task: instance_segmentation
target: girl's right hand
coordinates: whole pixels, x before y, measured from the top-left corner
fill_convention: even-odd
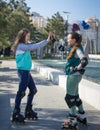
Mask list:
[[[48,42],[53,39],[52,38],[53,35],[51,31],[48,36],[47,42],[48,40]]]

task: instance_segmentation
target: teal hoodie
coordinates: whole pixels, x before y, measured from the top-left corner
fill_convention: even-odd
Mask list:
[[[32,61],[31,56],[29,51],[27,51],[22,54],[16,54],[16,64],[18,69],[23,70],[30,70],[32,65]]]
[[[34,49],[40,48],[46,45],[48,42],[47,40],[44,40],[38,43],[32,44],[24,44],[22,43],[18,44],[15,55],[16,61],[16,65],[18,69],[23,70],[30,70],[32,66],[32,60],[30,52],[32,50],[36,50]]]
[[[74,71],[70,70],[70,67],[74,67],[78,66],[81,62],[80,58],[79,57],[75,57],[76,51],[75,51],[73,55],[70,59],[67,60],[65,68],[66,75],[70,75],[76,73]],[[81,45],[80,47],[75,50],[80,49],[83,53],[83,47]],[[69,54],[73,47],[70,47],[68,51],[68,55]]]

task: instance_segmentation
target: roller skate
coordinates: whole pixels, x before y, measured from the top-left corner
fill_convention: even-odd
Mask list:
[[[20,110],[14,109],[12,117],[12,121],[11,119],[12,123],[23,123],[24,124],[25,123],[24,119],[25,119],[23,115],[20,114]]]
[[[62,130],[78,130],[77,120],[76,117],[72,116],[69,116],[65,122],[64,120],[64,124],[63,122],[61,129],[62,127]]]
[[[78,122],[84,124],[82,125],[87,125],[87,120],[85,112],[79,112],[78,110],[77,116],[77,120]]]
[[[32,110],[32,105],[27,107],[26,106],[25,113],[25,119],[32,120],[37,120],[38,118],[37,113]]]

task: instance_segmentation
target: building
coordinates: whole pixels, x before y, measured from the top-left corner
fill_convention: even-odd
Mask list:
[[[40,13],[33,12],[33,16],[31,18],[33,24],[38,28],[42,28],[46,27],[48,21],[48,17],[44,17],[39,14]]]
[[[89,43],[89,47],[90,53],[100,53],[100,21],[94,17],[89,17],[86,21],[86,23],[90,25],[90,29],[86,30],[82,28],[81,21],[77,20],[79,21],[75,21],[71,24],[69,24],[68,28],[68,32],[72,32],[72,27],[75,22],[78,26],[79,24],[80,29],[79,33],[83,34],[82,35],[83,40],[83,44],[86,44],[88,42]]]

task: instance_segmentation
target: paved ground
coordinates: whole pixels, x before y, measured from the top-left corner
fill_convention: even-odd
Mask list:
[[[27,121],[25,125],[12,125],[11,121],[10,120],[14,105],[14,101],[18,85],[18,80],[17,73],[15,67],[14,62],[4,62],[3,65],[4,66],[0,68],[0,130],[61,130],[61,126],[62,122],[66,119],[66,115],[68,111],[68,109],[65,103],[64,98],[65,94],[65,90],[59,87],[54,85],[49,81],[34,71],[31,72],[33,76],[38,89],[38,93],[36,95],[34,99],[33,105],[36,112],[38,113],[39,119],[38,121]],[[100,111],[98,111],[89,105],[85,103],[84,102],[84,106],[85,108],[87,113],[88,123],[89,124],[87,127],[79,124],[79,130],[100,130]],[[25,96],[22,101],[21,109],[23,114],[25,106],[27,97]],[[27,92],[28,94],[28,89]]]

